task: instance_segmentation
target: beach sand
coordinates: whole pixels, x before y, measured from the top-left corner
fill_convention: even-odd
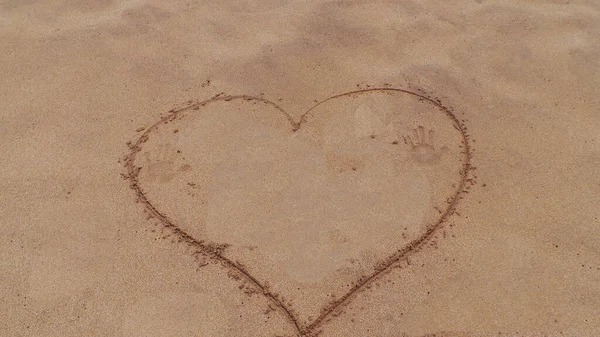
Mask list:
[[[589,336],[600,334],[600,7],[595,1],[295,1],[291,0],[217,1],[74,0],[34,1],[0,1],[0,230],[0,336]]]

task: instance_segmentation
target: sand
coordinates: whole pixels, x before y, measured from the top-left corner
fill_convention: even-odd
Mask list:
[[[182,2],[65,0],[36,2],[8,1],[0,2],[0,154],[0,229],[0,336],[589,336],[600,334],[600,75],[600,5],[590,1],[293,1],[279,0]]]

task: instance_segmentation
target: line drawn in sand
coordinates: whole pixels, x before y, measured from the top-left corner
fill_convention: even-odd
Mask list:
[[[200,255],[213,262],[219,264],[228,270],[228,275],[241,282],[240,289],[249,294],[261,294],[270,302],[272,306],[288,320],[295,331],[296,336],[307,337],[319,334],[325,323],[341,314],[342,310],[358,294],[384,275],[391,271],[395,266],[407,260],[409,256],[424,248],[454,212],[459,201],[467,191],[473,179],[469,176],[471,169],[471,149],[466,127],[455,115],[452,109],[443,106],[438,99],[431,98],[423,93],[418,93],[403,89],[385,87],[358,90],[335,95],[317,103],[303,114],[299,122],[295,122],[285,111],[276,104],[264,98],[245,95],[229,96],[220,94],[202,102],[195,103],[172,112],[150,127],[130,146],[130,150],[125,159],[126,176],[140,203],[144,206],[150,217],[155,219],[164,231],[177,242],[186,245],[196,257]],[[458,130],[461,140],[460,178],[453,193],[446,200],[447,208],[439,210],[439,215],[436,220],[426,226],[422,233],[377,263],[373,271],[358,278],[344,294],[335,298],[325,305],[318,316],[303,324],[289,302],[269,287],[266,282],[253,275],[244,264],[224,255],[224,248],[191,235],[150,201],[140,182],[140,171],[143,169],[136,164],[137,154],[152,157],[141,150],[152,132],[161,125],[183,118],[184,114],[193,113],[201,107],[234,100],[261,102],[279,111],[289,120],[291,129],[295,132],[306,122],[306,116],[317,107],[337,98],[368,93],[400,93],[413,96],[434,106],[449,119],[454,129]],[[413,131],[413,137],[404,137],[405,141],[410,147],[411,156],[417,163],[433,164],[439,161],[448,148],[443,147],[436,149],[433,140],[433,130],[426,131],[422,125]],[[184,165],[177,168],[176,159],[168,154],[156,161],[149,160],[155,167],[147,168],[149,176],[154,176],[159,181],[168,181],[173,179],[175,173],[191,169]],[[165,171],[170,173],[158,178]]]

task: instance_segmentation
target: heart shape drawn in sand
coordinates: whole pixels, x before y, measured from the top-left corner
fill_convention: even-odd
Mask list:
[[[453,212],[466,187],[470,165],[470,149],[465,126],[437,100],[404,89],[372,88],[339,94],[317,103],[296,122],[276,104],[262,97],[220,95],[174,111],[147,129],[131,147],[126,162],[130,184],[149,213],[171,237],[189,247],[198,260],[216,262],[228,269],[229,275],[243,283],[240,288],[249,293],[260,293],[270,301],[270,308],[284,314],[301,337],[313,334],[328,320],[337,314],[360,291],[424,246]]]

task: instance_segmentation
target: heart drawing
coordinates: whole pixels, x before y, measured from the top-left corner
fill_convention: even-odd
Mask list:
[[[220,95],[173,111],[149,128],[131,145],[126,159],[127,179],[146,210],[169,236],[187,247],[200,263],[217,263],[227,268],[229,275],[242,283],[239,288],[247,293],[264,295],[270,303],[270,310],[276,310],[287,318],[299,336],[313,336],[362,290],[426,245],[453,213],[468,185],[471,154],[466,128],[450,109],[426,95],[396,88],[370,88],[336,95],[315,104],[296,121],[276,104],[262,97]]]

